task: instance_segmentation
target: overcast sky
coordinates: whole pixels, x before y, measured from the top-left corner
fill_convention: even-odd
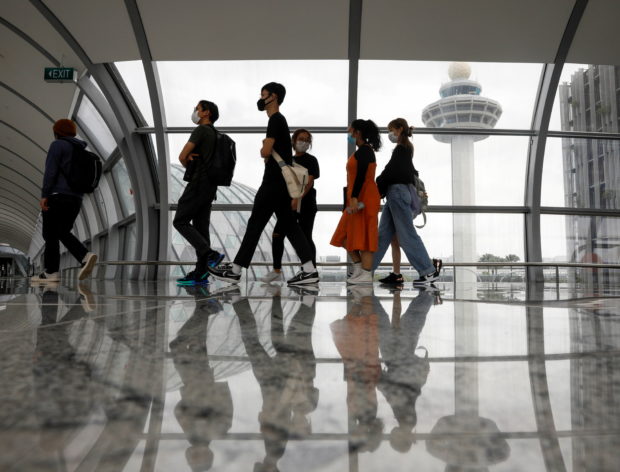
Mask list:
[[[158,63],[168,126],[193,126],[189,117],[199,98],[217,102],[220,110],[219,126],[266,126],[267,116],[255,109],[261,85],[271,81],[281,82],[287,87],[287,94],[281,110],[288,120],[291,131],[300,126],[347,126],[348,61],[213,61],[209,62],[170,62]],[[439,87],[448,80],[448,62],[382,61],[361,61],[359,69],[358,117],[372,119],[381,127],[396,117],[404,117],[415,127],[422,127],[421,115],[424,107],[439,99]],[[475,187],[476,203],[482,205],[523,205],[526,160],[529,137],[488,137],[475,144]],[[498,101],[504,110],[496,128],[529,129],[542,66],[538,64],[471,63],[471,78],[480,82],[483,96]],[[427,186],[431,204],[452,205],[450,145],[438,142],[428,135],[414,136],[415,151],[414,162]],[[346,135],[315,135],[312,153],[319,159],[322,174],[316,185],[319,203],[341,203],[347,153]],[[478,254],[489,252],[502,256],[511,253],[523,258],[523,215],[480,215],[476,217]],[[542,204],[546,206],[564,206],[561,139],[548,139],[544,168]],[[235,180],[255,188],[260,185],[263,165],[258,153],[263,135],[232,135],[237,143],[238,161]],[[428,226],[420,232],[432,255],[446,258],[452,254],[452,217],[446,214],[430,214]],[[147,121],[153,124],[146,84],[140,62],[116,64]],[[545,258],[566,257],[563,217],[543,217],[543,254]],[[317,216],[315,238],[320,255],[338,254],[339,250],[327,244],[339,217],[336,212]],[[172,133],[169,137],[170,160],[174,163],[188,135]],[[384,149],[378,153],[378,173],[385,165],[394,146],[384,136]],[[560,129],[559,108],[556,98],[550,129]],[[580,65],[565,65],[562,80],[567,82]]]

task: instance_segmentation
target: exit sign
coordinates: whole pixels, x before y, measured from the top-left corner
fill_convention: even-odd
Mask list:
[[[70,82],[75,82],[75,68],[45,68],[44,73],[44,80],[47,82],[57,83]]]

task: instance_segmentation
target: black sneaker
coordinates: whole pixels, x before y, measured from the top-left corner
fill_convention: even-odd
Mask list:
[[[421,277],[413,281],[413,285],[425,285],[430,284],[436,280],[439,276],[438,270],[437,272],[436,270],[433,274],[429,274]]]
[[[405,281],[404,280],[401,274],[396,274],[392,272],[390,272],[390,274],[386,277],[379,279],[379,282],[383,284],[401,284]]]
[[[302,270],[296,274],[293,278],[287,280],[287,285],[299,285],[310,284],[319,282],[319,275],[317,271],[311,272],[305,272]]]
[[[234,284],[238,284],[240,280],[241,274],[235,274],[232,269],[232,264],[228,264],[220,265],[216,267],[207,267],[208,272],[217,280],[228,282]]]
[[[213,250],[208,256],[207,261],[207,265],[214,268],[220,265],[226,255],[223,254]]]
[[[210,282],[208,281],[209,273],[205,271],[202,275],[198,275],[199,273],[195,271],[191,271],[184,277],[177,279],[177,285],[190,286],[207,284]]]

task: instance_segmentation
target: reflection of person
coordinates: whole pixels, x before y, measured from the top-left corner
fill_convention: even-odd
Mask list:
[[[411,301],[405,313],[401,316],[400,309],[400,292],[394,292],[394,307],[391,321],[380,303],[376,301],[376,310],[379,317],[381,354],[384,361],[385,367],[381,374],[379,388],[392,408],[395,417],[399,425],[391,430],[390,437],[390,443],[395,450],[405,452],[409,450],[413,442],[413,436],[412,431],[417,423],[415,404],[427,379],[430,368],[426,351],[421,358],[421,348],[417,352],[419,336],[425,324],[427,315],[435,300],[434,296],[429,291],[421,290],[418,296]]]
[[[309,245],[291,210],[291,199],[280,166],[272,155],[275,150],[286,164],[292,164],[291,140],[287,121],[279,110],[287,92],[282,84],[271,82],[261,88],[261,97],[257,103],[259,111],[265,111],[269,117],[266,136],[259,154],[265,161],[263,180],[256,194],[253,207],[241,245],[232,264],[228,264],[208,269],[215,279],[237,284],[240,279],[242,267],[248,269],[263,231],[273,214],[275,213],[282,230],[286,234],[302,264],[302,270],[294,277],[288,280],[288,284],[305,284],[318,282],[319,276],[315,266],[312,261],[313,255]]]
[[[276,352],[275,357],[270,357],[259,341],[256,323],[247,298],[232,304],[239,318],[243,341],[255,376],[260,386],[263,399],[262,409],[259,415],[260,429],[264,439],[266,455],[262,463],[256,463],[254,471],[277,471],[277,462],[283,456],[289,437],[303,437],[311,432],[311,426],[307,415],[317,407],[319,390],[314,387],[314,380],[316,373],[316,363],[312,344],[311,335],[315,314],[314,299],[303,301],[285,333],[280,295],[274,295],[272,305],[271,327],[272,343]]]
[[[316,267],[316,248],[312,236],[315,217],[317,212],[316,193],[313,182],[320,177],[319,165],[317,159],[306,151],[312,146],[312,134],[305,129],[299,128],[292,135],[292,145],[295,152],[294,157],[294,162],[308,169],[308,179],[298,213],[298,199],[293,199],[291,203],[293,214],[306,238],[313,254],[312,261]],[[271,282],[281,278],[282,257],[284,250],[284,239],[287,235],[284,230],[283,226],[278,219],[272,235],[273,270],[260,279],[264,282]]]
[[[207,162],[214,154],[217,138],[213,124],[219,119],[219,109],[215,103],[205,100],[200,100],[192,113],[192,121],[198,125],[193,131],[188,141],[184,146],[179,156],[179,160],[184,167],[191,165],[196,167],[178,202],[178,206],[173,223],[178,232],[194,247],[197,257],[196,268],[178,281],[179,284],[188,285],[208,283],[208,276],[207,265],[217,266],[225,256],[211,248],[210,231],[210,219],[212,203],[216,198],[217,186],[210,184],[206,166]],[[197,160],[197,164],[192,161]]]
[[[50,146],[47,155],[40,204],[42,212],[42,233],[45,241],[44,260],[44,271],[39,275],[31,278],[32,282],[56,281],[60,280],[59,270],[60,260],[60,253],[59,242],[63,244],[72,255],[82,266],[78,274],[78,279],[82,280],[90,275],[97,261],[97,255],[90,252],[71,232],[81,208],[83,194],[72,189],[67,178],[69,173],[72,156],[76,147],[86,148],[86,142],[76,138],[77,126],[71,119],[61,119],[54,123],[53,130],[55,139]]]
[[[366,451],[373,451],[379,446],[383,425],[382,421],[377,418],[377,401],[376,388],[380,377],[378,317],[375,311],[374,296],[371,288],[352,288],[353,299],[351,304],[350,311],[343,319],[335,321],[331,324],[332,336],[344,363],[344,376],[347,383],[347,403],[349,419],[349,432],[352,441],[351,448],[355,450]]]
[[[413,224],[412,194],[411,193],[417,173],[413,165],[413,145],[409,138],[412,134],[412,129],[404,118],[398,118],[388,123],[389,136],[391,141],[397,144],[388,163],[382,172],[377,178],[377,183],[380,194],[386,198],[386,204],[382,212],[379,227],[379,239],[378,248],[374,255],[372,270],[376,270],[391,242],[395,268],[400,266],[400,252],[398,245],[402,247],[410,263],[419,272],[419,278],[415,280],[413,284],[422,284],[431,283],[439,277],[440,265],[439,260],[431,261],[424,245]],[[381,280],[382,283],[402,283],[403,279],[400,273],[392,273],[386,278]]]
[[[216,382],[209,362],[206,344],[207,328],[210,315],[220,312],[222,308],[218,301],[212,298],[204,298],[205,290],[194,287],[186,287],[187,292],[196,295],[196,307],[194,313],[180,329],[176,337],[170,344],[174,364],[184,385],[180,388],[181,399],[175,408],[175,415],[191,446],[186,451],[186,458],[193,471],[203,471],[211,468],[213,461],[213,453],[210,448],[210,441],[226,434],[232,425],[233,407],[230,389],[227,382]]]
[[[375,123],[370,120],[355,119],[348,128],[348,140],[354,142],[358,148],[348,159],[346,167],[347,172],[346,205],[339,222],[330,242],[333,246],[345,248],[353,262],[353,272],[346,282],[353,284],[371,284],[373,253],[377,250],[378,240],[377,222],[380,205],[380,196],[375,182],[376,160],[375,153],[381,146],[379,131]]]
[[[33,370],[36,403],[34,408],[40,427],[40,447],[49,455],[54,451],[62,451],[74,439],[77,429],[88,423],[95,401],[96,392],[92,369],[88,363],[78,359],[76,350],[69,340],[69,336],[72,325],[71,321],[75,321],[87,316],[80,303],[75,303],[62,319],[58,321],[59,297],[55,288],[44,292],[42,296],[41,310],[42,318],[41,325],[37,331]]]

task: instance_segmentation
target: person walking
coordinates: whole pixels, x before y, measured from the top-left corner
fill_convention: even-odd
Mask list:
[[[313,254],[311,248],[291,211],[291,200],[280,166],[272,156],[273,151],[277,152],[287,165],[292,164],[291,140],[287,121],[279,110],[287,91],[282,84],[271,82],[262,87],[261,96],[257,102],[257,110],[266,112],[269,118],[266,135],[260,153],[265,162],[263,180],[256,194],[251,215],[241,245],[233,262],[216,267],[207,267],[214,279],[235,283],[239,282],[242,268],[247,268],[250,264],[261,235],[271,216],[275,213],[282,231],[289,239],[302,264],[302,270],[286,282],[291,285],[299,285],[319,282],[319,275],[313,262]]]
[[[414,149],[409,137],[412,136],[412,129],[404,118],[393,119],[388,125],[390,141],[396,144],[389,162],[377,179],[377,186],[382,197],[386,197],[386,203],[382,212],[379,227],[379,239],[378,248],[373,257],[372,270],[376,270],[390,244],[396,235],[398,244],[402,247],[410,263],[419,272],[419,278],[414,281],[414,285],[422,285],[431,283],[438,278],[441,267],[441,261],[437,260],[434,265],[424,245],[413,224],[412,194],[415,190],[414,184],[417,173],[412,162]],[[399,281],[395,280],[391,283],[402,283],[402,275]],[[391,274],[396,276],[401,274]]]
[[[217,266],[223,259],[224,255],[212,249],[210,239],[210,217],[213,202],[216,198],[217,186],[210,183],[207,168],[207,162],[213,155],[216,147],[217,135],[213,126],[219,117],[219,109],[215,103],[205,100],[200,100],[196,106],[191,116],[192,121],[198,125],[193,131],[180,153],[179,160],[183,167],[191,169],[190,175],[186,174],[189,181],[178,201],[178,205],[173,224],[177,230],[196,250],[197,262],[194,270],[177,280],[179,285],[192,285],[208,283],[207,265]]]
[[[316,157],[306,152],[312,147],[312,135],[307,129],[297,129],[292,135],[292,144],[294,152],[294,162],[308,169],[308,181],[303,194],[299,212],[297,212],[298,204],[298,199],[292,199],[291,204],[293,214],[308,242],[312,251],[312,262],[316,267],[316,248],[312,236],[314,223],[317,211],[316,192],[313,182],[320,177],[319,165]],[[272,236],[273,271],[268,272],[261,280],[268,283],[278,280],[282,277],[282,258],[284,250],[284,238],[288,235],[284,233],[282,223],[278,220],[274,228]]]
[[[355,119],[348,128],[348,141],[356,144],[358,149],[349,158],[346,165],[347,175],[347,183],[345,200],[345,209],[330,242],[333,246],[345,248],[353,262],[353,273],[346,281],[351,284],[372,284],[373,253],[377,250],[378,240],[377,222],[380,205],[380,195],[375,181],[376,161],[375,153],[381,146],[379,130],[372,120]]]
[[[87,143],[77,138],[77,126],[71,119],[60,119],[53,124],[53,131],[55,139],[51,144],[47,154],[41,196],[40,205],[42,212],[42,234],[45,242],[44,257],[44,271],[37,276],[31,278],[31,282],[56,282],[60,280],[59,268],[60,262],[60,241],[81,265],[78,275],[78,279],[82,280],[90,276],[97,261],[97,255],[89,251],[71,232],[81,208],[83,193],[74,191],[69,184],[67,176],[70,172],[71,160],[76,147],[86,148]]]

